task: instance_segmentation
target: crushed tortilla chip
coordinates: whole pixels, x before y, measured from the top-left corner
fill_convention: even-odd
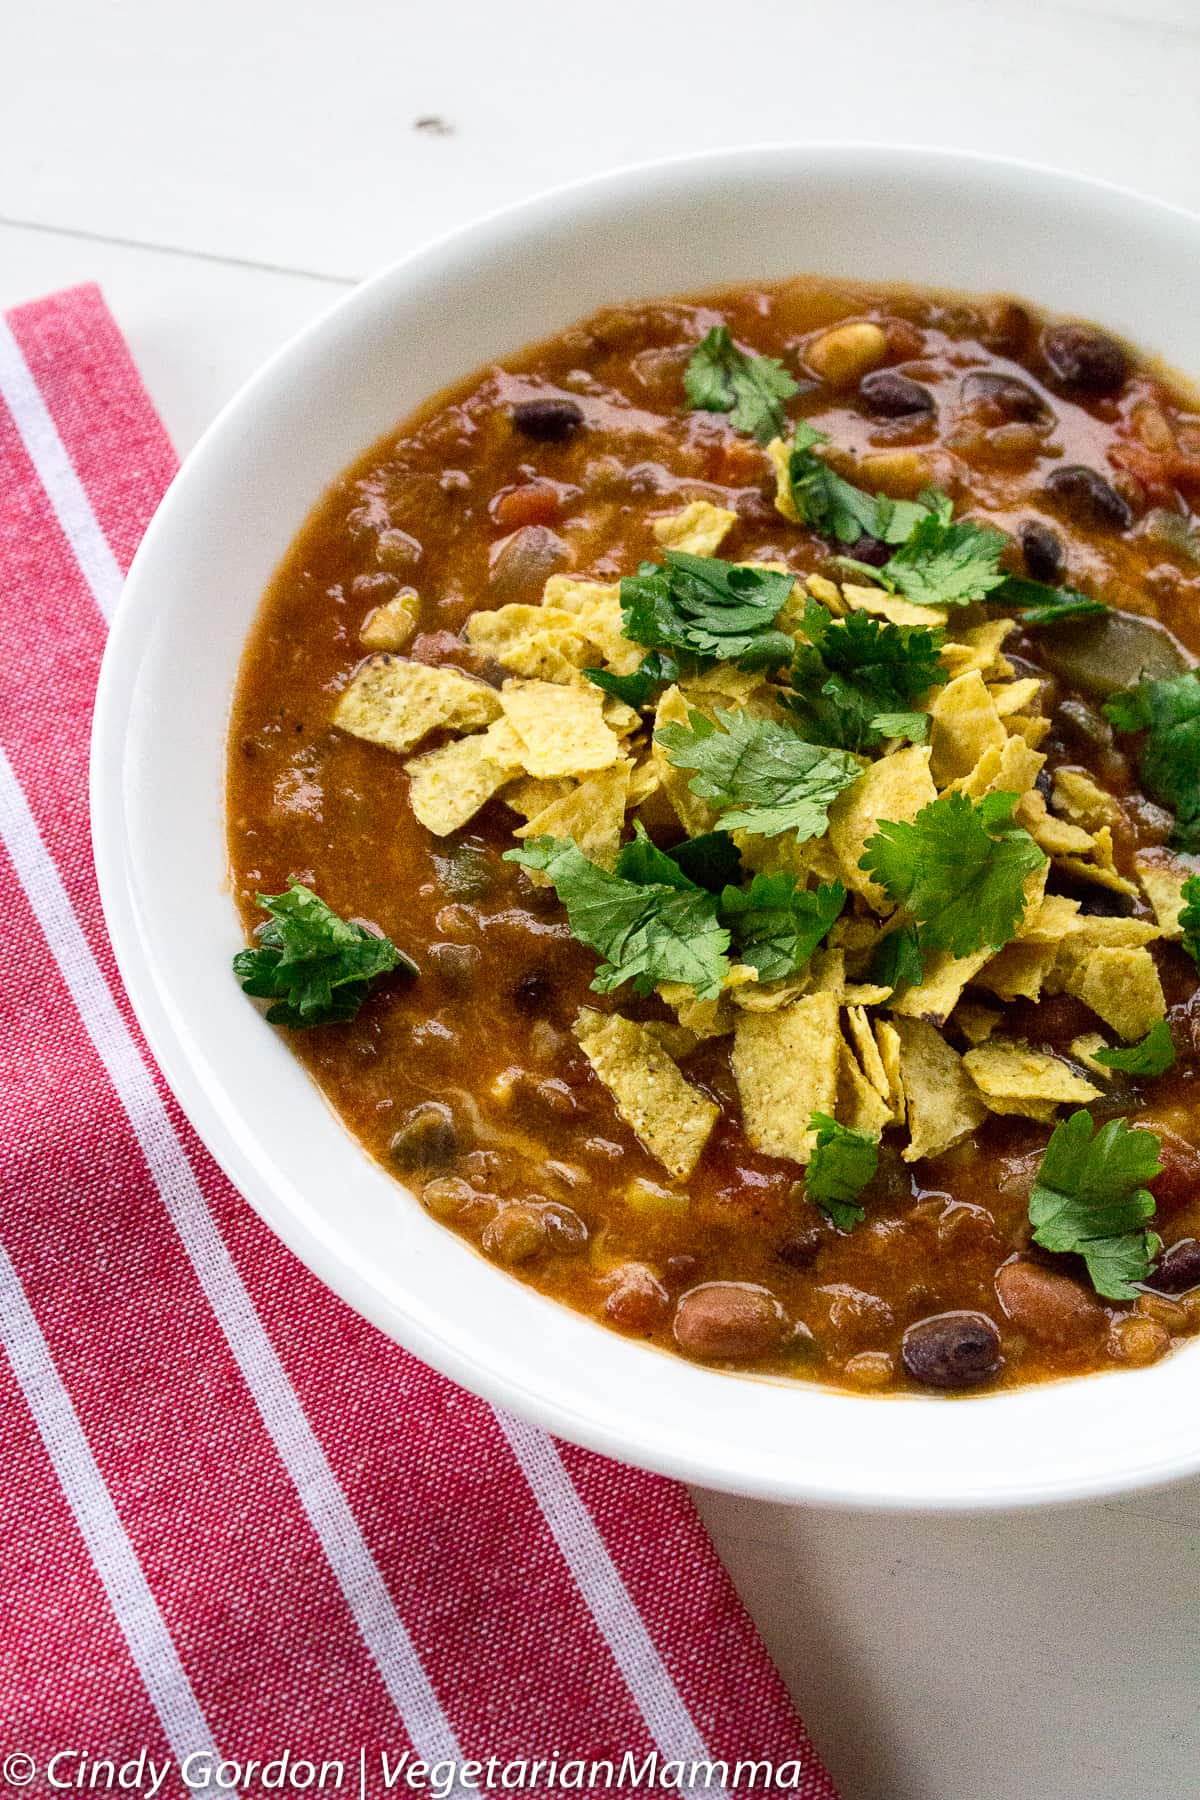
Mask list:
[[[636,808],[658,791],[661,785],[661,779],[652,754],[648,751],[632,766],[627,796],[627,808]]]
[[[998,618],[963,630],[943,646],[942,657],[952,679],[974,670],[986,679],[994,681],[1006,679],[1013,674],[1012,666],[1001,654],[1003,644],[1016,626],[1016,621],[1010,618]]]
[[[474,613],[467,619],[466,634],[471,645],[488,653],[505,669],[519,676],[561,682],[573,681],[588,656],[588,643],[579,628],[578,617],[565,609],[511,603],[495,610]]]
[[[532,817],[570,794],[576,784],[566,779],[544,781],[522,775],[508,784],[504,790],[502,797],[507,805],[527,819]]]
[[[989,684],[988,691],[999,716],[1003,719],[1024,712],[1037,700],[1043,684],[1039,678],[1029,677],[1013,681]]]
[[[620,741],[603,720],[603,693],[590,685],[565,686],[543,681],[506,681],[499,695],[505,718],[518,735],[523,747],[522,765],[529,774],[542,779],[583,775],[613,765],[620,752]]]
[[[656,520],[653,526],[654,537],[664,548],[699,556],[713,556],[737,519],[736,513],[705,500],[696,500],[685,507],[679,512]]]
[[[776,481],[776,489],[774,499],[775,509],[792,524],[799,524],[801,520],[792,495],[789,467],[790,447],[782,438],[776,438],[767,445],[767,454],[774,468]]]
[[[878,1137],[892,1119],[891,1109],[883,1095],[865,1076],[851,1047],[843,1040],[840,1047],[837,1096],[834,1115],[838,1122],[852,1130]]]
[[[677,1179],[685,1179],[692,1173],[719,1115],[719,1107],[686,1081],[660,1042],[644,1026],[617,1014],[604,1015],[582,1007],[572,1029],[597,1076],[614,1097],[618,1111],[646,1149]]]
[[[897,625],[919,625],[932,627],[946,624],[948,615],[946,609],[934,606],[918,605],[879,587],[844,583],[841,590],[845,606],[851,609],[865,611]]]
[[[514,767],[489,757],[486,734],[479,734],[453,741],[410,760],[405,766],[410,782],[409,797],[414,816],[436,836],[445,836],[463,827],[511,778]]]
[[[852,1003],[846,1006],[846,1034],[866,1078],[888,1104],[889,1119],[895,1116],[891,1104],[891,1081],[872,1028],[872,1022],[864,1004]]]
[[[987,1042],[1004,1018],[1002,1013],[979,1003],[965,1002],[956,1009],[955,1022],[971,1046],[976,1046]]]
[[[1084,856],[1060,856],[1055,859],[1059,867],[1083,880],[1129,896],[1138,896],[1137,884],[1120,874],[1116,867],[1111,827],[1105,825],[1096,830],[1091,850]]]
[[[930,771],[937,786],[944,787],[971,774],[987,750],[1003,751],[1007,735],[982,677],[976,668],[951,680],[937,695],[929,709],[932,722]]]
[[[904,1016],[922,1018],[937,1026],[942,1025],[954,1010],[965,988],[993,955],[989,946],[958,959],[942,949],[926,955],[923,980],[905,988],[891,1001],[890,1012]]]
[[[436,729],[475,731],[499,716],[502,707],[496,690],[458,670],[402,660],[385,653],[371,657],[358,668],[334,709],[333,723],[346,732],[403,754]]]
[[[359,639],[364,647],[372,651],[399,652],[406,648],[415,632],[419,597],[413,590],[406,590],[397,594],[391,599],[374,608],[367,616],[360,630]]]
[[[963,1065],[993,1112],[1042,1117],[1045,1108],[1064,1104],[1083,1105],[1099,1097],[1101,1091],[1052,1054],[1032,1050],[1026,1044],[1011,1040],[994,1039],[963,1054]],[[1028,1112],[1030,1105],[1038,1110]]]
[[[844,615],[847,609],[840,590],[836,583],[827,578],[813,573],[805,578],[804,586],[808,594],[825,606],[835,616],[839,617]]]
[[[575,615],[576,626],[593,648],[598,659],[616,673],[627,674],[637,669],[646,654],[645,649],[625,638],[620,600],[620,583],[601,583],[559,574],[549,577],[543,590],[543,606],[565,610]]]
[[[1045,760],[1044,756],[1028,746],[1020,737],[1007,737],[1001,747],[993,746],[984,751],[972,771],[951,785],[973,799],[978,799],[991,792],[1006,792],[1024,796],[1032,790]],[[1045,815],[1045,804],[1041,794],[1035,796],[1040,803],[1039,816]]]
[[[1177,941],[1183,934],[1180,917],[1184,903],[1182,890],[1185,883],[1196,871],[1173,857],[1169,851],[1158,851],[1140,854],[1133,863],[1138,880],[1165,937]]]
[[[875,833],[880,821],[909,821],[938,796],[929,769],[930,750],[916,744],[868,765],[858,781],[838,795],[830,809],[828,837],[838,857],[840,877],[848,888],[863,895],[876,912],[889,913],[894,909],[883,888],[858,867],[867,842]]]
[[[902,1047],[899,1033],[890,1020],[877,1019],[874,1025],[875,1037],[888,1083],[887,1096],[895,1122],[902,1123],[906,1115],[906,1098],[903,1085],[901,1062]]]
[[[643,1027],[662,1047],[676,1063],[691,1054],[701,1041],[696,1033],[679,1024],[663,1021],[646,1021]]]
[[[1056,858],[1066,856],[1076,857],[1085,856],[1094,849],[1096,840],[1092,833],[1052,814],[1048,814],[1027,827],[1035,840],[1046,853]]]
[[[1084,1034],[1072,1040],[1070,1048],[1072,1056],[1086,1067],[1099,1079],[1106,1082],[1111,1080],[1114,1070],[1096,1060],[1096,1052],[1107,1047],[1106,1039],[1098,1031]]]
[[[962,1064],[962,1060],[934,1027],[921,1019],[898,1018],[893,1025],[900,1039],[900,1065],[911,1141],[902,1152],[903,1160],[911,1162],[943,1153],[978,1128],[987,1112]]]
[[[1069,939],[1060,954],[1060,979],[1064,991],[1078,998],[1126,1041],[1141,1040],[1166,1013],[1165,1000],[1156,965],[1149,950],[1143,946],[1090,948],[1080,955],[1068,955]]]
[[[1005,946],[988,961],[976,978],[977,983],[1007,1002],[1022,998],[1037,1002],[1049,976],[1056,966],[1058,955],[1057,945],[1052,942],[1030,942],[1015,940]]]
[[[691,792],[689,785],[694,772],[676,767],[669,761],[665,748],[654,738],[652,746],[652,753],[660,784],[682,825],[690,836],[701,835],[715,829],[717,814],[706,801]],[[655,731],[668,724],[688,725],[691,709],[677,685],[665,690],[659,701],[654,720]]]
[[[1037,906],[1028,910],[1016,934],[1017,939],[1023,942],[1050,944],[1057,943],[1077,926],[1080,914],[1080,901],[1061,895],[1045,895]]]
[[[1070,768],[1059,768],[1054,775],[1051,803],[1057,813],[1091,833],[1106,825],[1110,826],[1121,818],[1121,809],[1118,802],[1083,771]]]
[[[519,838],[547,835],[557,838],[571,839],[585,856],[605,869],[612,869],[617,857],[624,820],[631,765],[623,760],[572,787],[570,791],[530,818],[515,834]],[[549,878],[544,871],[530,869],[525,872],[537,885],[549,885]]]
[[[809,1161],[815,1141],[807,1126],[813,1111],[831,1113],[836,1105],[841,1041],[838,1025],[838,996],[830,991],[805,995],[788,1007],[769,1013],[739,1012],[735,1028],[731,1063],[741,1099],[744,1129],[750,1144],[763,1153],[802,1163]]]
[[[734,1016],[727,993],[711,998],[699,999],[690,985],[684,983],[662,982],[656,990],[662,1000],[675,1011],[679,1024],[689,1030],[699,1040],[729,1035],[733,1031]]]

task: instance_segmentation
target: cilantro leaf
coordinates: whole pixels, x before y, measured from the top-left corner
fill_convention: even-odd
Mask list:
[[[1103,601],[1093,599],[1070,587],[1054,587],[1022,577],[1009,576],[988,596],[990,601],[1018,609],[1017,616],[1024,625],[1031,627],[1056,624],[1074,619],[1099,615],[1109,610]]]
[[[868,977],[871,982],[894,989],[910,985],[918,985],[924,978],[924,961],[919,934],[915,926],[907,925],[889,933],[879,941],[869,966]]]
[[[700,557],[679,551],[666,551],[664,564],[642,563],[637,575],[621,580],[620,595],[625,634],[634,641],[656,650],[681,649],[706,660],[742,658],[757,651],[779,662],[791,654],[794,642],[785,634],[770,629],[796,583],[794,575],[733,564],[714,557]]]
[[[998,950],[1012,938],[1025,908],[1024,879],[1047,860],[1031,836],[1011,819],[1016,795],[993,792],[974,803],[963,793],[949,792],[924,807],[913,822],[884,822],[869,840],[859,866],[881,883],[892,900],[906,908],[918,923],[922,948],[943,948],[961,957],[987,945]]]
[[[1111,1119],[1092,1137],[1092,1118],[1080,1109],[1058,1124],[1050,1138],[1028,1204],[1034,1242],[1051,1252],[1074,1252],[1083,1257],[1096,1292],[1110,1299],[1135,1299],[1135,1283],[1145,1280],[1162,1245],[1156,1234],[1145,1228],[1155,1213],[1155,1200],[1144,1184],[1160,1173],[1159,1139],[1153,1132],[1131,1129],[1125,1119]]]
[[[719,809],[724,830],[740,828],[769,837],[793,831],[798,841],[822,835],[828,823],[828,808],[837,795],[861,776],[861,765],[845,752],[811,744],[793,728],[743,712],[717,712],[720,728],[700,713],[692,710],[688,726],[677,724],[661,727],[655,734],[674,766],[698,771],[689,784],[691,791]]]
[[[692,882],[718,895],[732,883],[736,883],[741,873],[740,853],[732,838],[724,831],[718,830],[682,840],[665,853]]]
[[[1189,852],[1200,851],[1200,678],[1189,670],[1174,677],[1143,680],[1134,687],[1112,697],[1103,710],[1120,732],[1147,731],[1138,762],[1141,780],[1149,796],[1175,812],[1175,827],[1171,841],[1175,846]]]
[[[1196,964],[1200,966],[1200,875],[1192,875],[1183,883],[1182,894],[1184,904],[1178,918],[1183,931],[1182,947]]]
[[[646,994],[663,980],[690,984],[700,998],[717,998],[728,969],[729,933],[718,923],[716,897],[691,883],[676,864],[641,834],[622,850],[617,871],[610,873],[588,860],[573,842],[541,835],[504,854],[506,860],[546,872],[565,908],[573,935],[604,958],[591,985],[596,992],[609,992],[629,980],[637,993]]]
[[[791,692],[782,696],[784,703],[803,723],[806,735],[819,742],[856,751],[877,749],[884,736],[909,736],[922,742],[929,721],[907,709],[907,703],[946,681],[946,671],[939,657],[945,634],[922,626],[901,626],[875,618],[864,611],[854,611],[843,620],[835,620],[826,608],[810,598],[806,603],[803,626],[808,642],[797,649],[790,674]]]
[[[730,928],[737,959],[756,968],[761,982],[780,980],[804,965],[840,915],[847,895],[841,883],[823,884],[814,892],[806,891],[792,875],[784,873],[770,875],[758,873],[745,891],[728,885],[721,896],[721,918]]]
[[[847,1128],[824,1113],[813,1112],[808,1127],[816,1136],[815,1147],[805,1173],[805,1195],[825,1212],[839,1229],[848,1232],[866,1216],[858,1198],[874,1177],[878,1166],[878,1139]]]
[[[864,535],[891,544],[903,544],[919,521],[931,515],[949,517],[950,501],[935,490],[929,490],[916,502],[893,500],[882,494],[873,495],[838,476],[814,448],[829,441],[827,435],[803,421],[797,427],[788,462],[788,481],[793,501],[801,521],[826,536],[851,545]]]
[[[276,895],[256,894],[256,901],[270,916],[255,932],[256,947],[244,949],[233,957],[233,970],[246,994],[275,1001],[266,1014],[267,1021],[297,1030],[355,1018],[374,979],[399,967],[414,974],[417,967],[393,942],[335,914],[313,891],[295,882],[287,891]]]
[[[659,689],[677,680],[681,672],[677,660],[660,651],[652,651],[644,658],[637,669],[626,675],[599,668],[583,668],[582,673],[589,682],[637,710],[647,705]]]
[[[1008,541],[1004,534],[966,519],[955,523],[931,514],[920,519],[881,572],[912,603],[933,606],[964,605],[982,600],[1006,580],[998,565]]]
[[[1124,1048],[1106,1048],[1095,1050],[1094,1060],[1109,1068],[1137,1076],[1152,1078],[1163,1074],[1174,1065],[1176,1058],[1175,1048],[1169,1025],[1165,1019],[1156,1022],[1145,1037],[1139,1042]]]
[[[726,326],[712,328],[692,353],[684,377],[684,388],[691,408],[729,413],[731,425],[765,443],[782,433],[786,423],[781,403],[799,392],[799,385],[778,359],[749,354],[737,347]]]

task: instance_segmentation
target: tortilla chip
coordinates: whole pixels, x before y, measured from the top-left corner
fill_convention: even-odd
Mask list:
[[[920,1019],[898,1018],[894,1026],[900,1041],[900,1065],[911,1141],[901,1154],[909,1162],[941,1154],[970,1134],[986,1118],[986,1110],[962,1064],[962,1060],[934,1027]]]
[[[661,783],[659,772],[651,752],[647,750],[631,768],[626,804],[628,810],[637,807],[659,790]]]
[[[1036,749],[1049,734],[1052,726],[1052,721],[1049,717],[1038,714],[1010,716],[1005,721],[1006,727],[1010,734],[1021,739],[1032,749]]]
[[[559,574],[548,578],[543,591],[543,606],[568,611],[575,616],[577,627],[596,654],[586,660],[604,663],[617,674],[628,674],[637,669],[646,654],[644,647],[634,644],[624,636],[619,583],[601,583]]]
[[[740,1012],[735,1025],[732,1065],[741,1100],[744,1131],[751,1145],[761,1153],[807,1164],[815,1142],[807,1127],[813,1111],[832,1112],[836,1104],[842,1038],[838,1026],[838,999],[835,993],[823,992],[803,996],[790,1006],[771,1013]]]
[[[545,681],[506,681],[499,696],[505,717],[523,744],[522,765],[528,773],[540,779],[582,775],[611,766],[620,755],[620,741],[603,720],[603,693],[590,685],[563,686]]]
[[[1107,1042],[1100,1032],[1085,1033],[1073,1040],[1070,1047],[1072,1056],[1090,1070],[1099,1079],[1106,1082],[1111,1080],[1114,1070],[1096,1060],[1096,1052],[1107,1047]]]
[[[696,500],[677,513],[654,521],[653,536],[664,548],[704,557],[713,555],[737,520],[737,513],[704,500]]]
[[[856,1055],[865,1077],[872,1087],[888,1102],[889,1120],[894,1116],[890,1102],[891,1094],[891,1082],[872,1028],[871,1020],[864,1004],[849,1004],[846,1008],[846,1035]]]
[[[918,983],[901,990],[898,996],[892,999],[889,1010],[894,1014],[925,1019],[933,1025],[941,1026],[954,1010],[965,988],[992,956],[990,946],[963,957],[953,957],[949,952],[938,950],[926,956],[924,978]]]
[[[1041,1118],[1045,1108],[1065,1104],[1084,1105],[1100,1096],[1101,1091],[1056,1057],[1016,1041],[995,1039],[964,1054],[962,1063],[992,1111]],[[1029,1114],[1026,1109],[1032,1104],[1038,1110]]]
[[[1091,849],[1085,856],[1063,856],[1055,858],[1058,867],[1086,881],[1129,896],[1137,896],[1138,890],[1136,883],[1121,875],[1116,868],[1111,828],[1105,824],[1096,831]]]
[[[611,869],[616,861],[624,820],[631,765],[624,760],[572,787],[565,797],[557,798],[514,833],[519,838],[545,835],[573,840],[583,854],[603,868]],[[544,871],[526,870],[529,877],[538,885],[549,885],[549,878]]]
[[[692,793],[689,786],[694,772],[676,767],[670,763],[665,748],[654,738],[652,745],[652,753],[661,786],[678,818],[689,836],[703,835],[715,828],[718,816],[706,801]],[[668,724],[688,725],[691,711],[678,686],[670,686],[660,698],[654,720],[655,731]]]
[[[898,1123],[904,1122],[906,1109],[906,1098],[903,1085],[901,1061],[902,1049],[899,1033],[894,1025],[888,1020],[876,1020],[874,1026],[876,1041],[888,1083],[887,1096],[894,1120]]]
[[[943,646],[942,657],[952,679],[973,670],[978,672],[986,679],[994,681],[1012,676],[1012,667],[1001,653],[1003,644],[1016,627],[1016,621],[1010,618],[998,618],[963,630]]]
[[[454,669],[398,659],[385,653],[371,657],[358,668],[334,709],[333,724],[349,733],[402,754],[414,748],[425,736],[437,729],[471,731],[480,729],[501,714],[500,697],[493,688]]]
[[[1067,947],[1060,954],[1059,978],[1064,991],[1082,1000],[1093,1012],[1128,1042],[1143,1038],[1154,1024],[1166,1016],[1165,999],[1152,954],[1146,947],[1105,947],[1088,949],[1085,953],[1069,957],[1064,968],[1060,966]]]
[[[414,758],[405,765],[410,782],[409,797],[414,816],[436,836],[446,836],[464,826],[494,794],[511,779],[514,766],[493,760],[489,755],[486,733],[459,739]]]
[[[798,844],[791,834],[771,838],[738,829],[731,834],[745,866],[754,873],[791,873],[803,885],[811,882],[828,883],[840,878],[841,865],[828,837],[814,838]]]
[[[790,447],[782,438],[776,438],[767,445],[767,454],[774,468],[776,481],[776,488],[774,500],[776,511],[793,524],[802,523],[792,495],[789,469]]]
[[[569,780],[543,781],[523,775],[509,783],[503,792],[502,797],[506,804],[526,819],[532,817],[570,794],[574,789],[575,784]]]
[[[662,1001],[675,1011],[679,1024],[694,1034],[700,1040],[729,1035],[734,1029],[734,1015],[728,995],[724,993],[714,998],[699,1000],[690,984],[663,982],[656,989]]]
[[[1032,790],[1045,760],[1044,756],[1031,748],[1019,737],[1006,737],[1002,746],[987,748],[971,772],[951,785],[973,799],[978,799],[991,792],[1004,792],[1026,795]],[[1039,793],[1036,798],[1041,802],[1039,817],[1044,813],[1044,801]]]
[[[937,694],[929,709],[932,722],[930,771],[936,785],[941,788],[970,775],[988,749],[1002,751],[1008,737],[982,677],[976,668],[954,679]]]
[[[692,1173],[719,1115],[719,1107],[684,1079],[665,1049],[644,1026],[617,1014],[604,1015],[583,1007],[572,1029],[599,1080],[611,1091],[619,1113],[645,1147],[676,1179],[685,1179]]]
[[[842,1003],[847,1006],[875,1006],[883,1004],[890,996],[893,991],[892,987],[876,984],[847,982],[842,994]]]
[[[588,661],[588,643],[579,629],[578,617],[565,609],[511,603],[496,610],[473,613],[467,620],[466,633],[469,643],[491,655],[504,669],[521,676],[559,682],[576,681],[578,668]]]
[[[663,1021],[646,1021],[642,1028],[651,1035],[674,1061],[678,1062],[693,1052],[701,1040],[696,1033],[679,1024]]]
[[[850,1046],[843,1040],[840,1046],[837,1097],[834,1115],[838,1122],[851,1129],[877,1138],[892,1121],[892,1113],[887,1101],[878,1089],[866,1078]]]
[[[894,909],[883,888],[858,867],[868,839],[875,834],[880,821],[909,821],[938,796],[929,770],[930,749],[913,745],[870,764],[857,782],[837,796],[829,812],[829,838],[838,858],[840,876],[848,888],[865,896],[875,912],[889,913]]]
[[[1184,904],[1182,889],[1185,883],[1196,871],[1174,858],[1166,851],[1154,851],[1136,856],[1134,866],[1140,885],[1155,914],[1164,936],[1177,941],[1184,934],[1179,918]]]
[[[1012,1001],[1022,998],[1034,1001],[1039,1000],[1047,978],[1056,966],[1058,954],[1057,944],[1053,942],[1028,942],[1015,940],[1004,947],[988,961],[976,978],[977,984],[989,990],[1005,1001]]]
[[[1003,1014],[984,1005],[972,1002],[965,1002],[956,1009],[954,1021],[969,1043],[974,1046],[986,1043],[1003,1020]]]
[[[688,702],[705,709],[716,705],[725,710],[746,707],[756,696],[765,694],[773,700],[773,696],[761,673],[741,670],[729,663],[718,663],[711,668],[680,682],[680,688]]]
[[[898,625],[918,625],[932,627],[946,624],[948,615],[946,609],[934,606],[918,605],[879,587],[844,583],[841,590],[845,606],[850,609],[865,611]]]
[[[1161,928],[1148,920],[1131,917],[1079,914],[1066,940],[1065,949],[1075,955],[1090,953],[1093,948],[1118,948],[1139,947],[1150,943],[1162,936]]]
[[[1037,677],[1029,677],[1018,680],[989,684],[988,691],[999,715],[1003,720],[1023,712],[1037,700],[1043,684]]]
[[[804,587],[808,594],[825,606],[835,617],[841,617],[846,613],[847,609],[838,585],[827,578],[816,574],[812,574],[804,578]]]
[[[1023,942],[1046,944],[1057,943],[1078,925],[1080,914],[1080,902],[1063,895],[1045,895],[1037,906],[1028,910],[1016,934],[1017,939]]]
[[[1094,849],[1096,841],[1092,833],[1079,826],[1048,813],[1028,827],[1035,840],[1047,854],[1057,858],[1065,856],[1076,857],[1085,856]]]
[[[1094,832],[1106,825],[1112,825],[1122,817],[1118,801],[1082,770],[1061,768],[1055,771],[1051,803],[1056,812],[1087,831]]]
[[[359,640],[366,649],[373,651],[399,652],[406,648],[415,632],[419,601],[416,593],[410,590],[397,594],[391,599],[374,608],[367,616],[359,632]]]

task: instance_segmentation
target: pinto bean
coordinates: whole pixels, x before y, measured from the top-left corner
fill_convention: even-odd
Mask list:
[[[1123,347],[1113,338],[1091,326],[1078,323],[1060,323],[1047,327],[1042,336],[1041,347],[1044,358],[1055,380],[1066,390],[1091,398],[1107,396],[1117,393],[1124,384],[1129,372],[1129,361]]]
[[[516,1204],[510,1204],[503,1207],[486,1228],[481,1239],[483,1249],[489,1256],[506,1265],[513,1265],[529,1261],[545,1247],[546,1235],[543,1221],[536,1209]]]
[[[1080,526],[1122,531],[1128,529],[1134,518],[1128,504],[1111,484],[1096,471],[1085,466],[1071,464],[1055,469],[1046,479],[1045,490]]]
[[[1058,1346],[1094,1341],[1104,1326],[1105,1316],[1099,1304],[1072,1278],[1027,1260],[1018,1259],[1002,1266],[995,1277],[995,1289],[1005,1313],[1016,1327],[1041,1343]]]
[[[934,409],[934,397],[927,387],[892,369],[877,369],[864,376],[858,385],[860,398],[871,413],[880,418],[898,418],[932,413]]]
[[[426,1101],[412,1108],[391,1140],[390,1157],[399,1168],[411,1172],[446,1168],[454,1161],[459,1149],[459,1136],[451,1109],[441,1101]]]
[[[1159,1129],[1161,1173],[1150,1183],[1161,1215],[1177,1212],[1194,1200],[1200,1192],[1200,1152],[1171,1131]]]
[[[670,1304],[669,1292],[646,1264],[628,1263],[620,1270],[604,1304],[604,1317],[621,1329],[641,1333],[650,1332],[665,1316]]]
[[[973,371],[964,378],[961,391],[965,404],[986,422],[995,423],[1012,421],[1035,422],[1047,418],[1049,410],[1040,396],[1030,385],[1016,377],[990,371]]]
[[[949,1391],[974,1386],[996,1375],[1002,1361],[1000,1334],[994,1322],[984,1314],[971,1311],[950,1311],[922,1320],[906,1329],[902,1342],[902,1360],[905,1369],[912,1379],[923,1385]]]
[[[760,1358],[781,1343],[786,1323],[779,1301],[765,1288],[745,1283],[717,1281],[700,1285],[683,1295],[677,1305],[673,1324],[674,1338],[682,1351],[700,1360],[746,1362]]]

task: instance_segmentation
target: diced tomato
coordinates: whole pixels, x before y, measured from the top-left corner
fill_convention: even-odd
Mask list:
[[[527,525],[547,524],[556,519],[560,509],[560,498],[556,489],[547,483],[535,483],[509,490],[494,502],[491,510],[497,523],[507,530],[514,530]]]

